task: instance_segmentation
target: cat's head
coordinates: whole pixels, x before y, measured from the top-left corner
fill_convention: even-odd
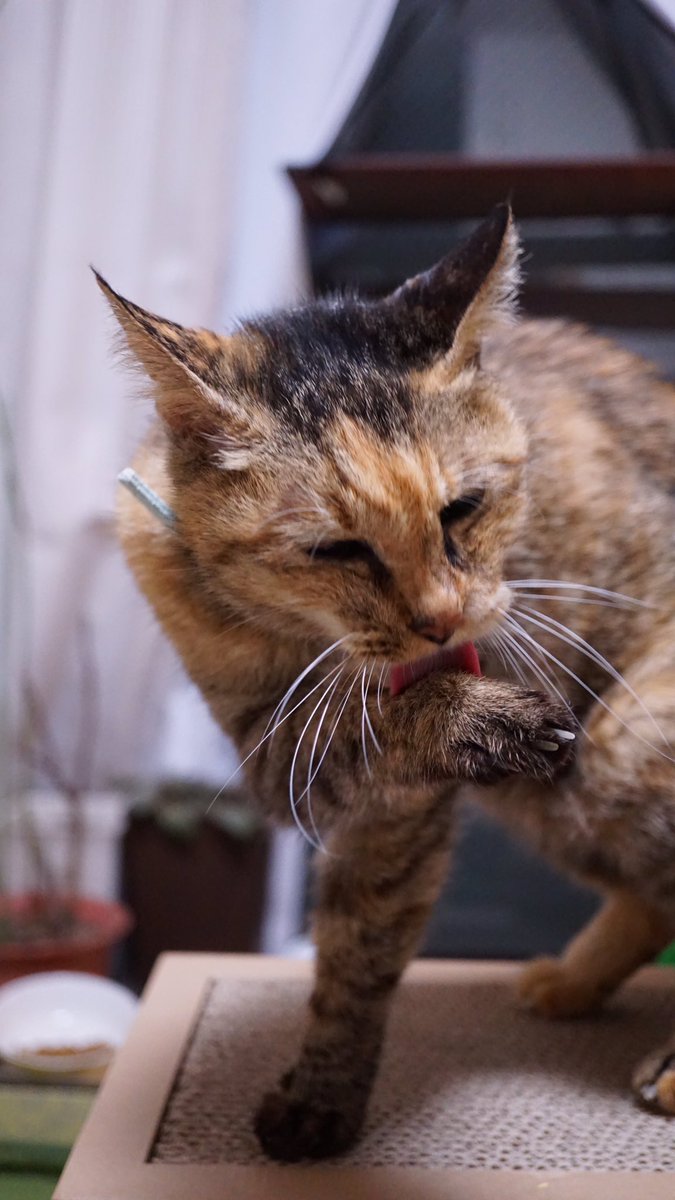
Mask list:
[[[157,409],[166,433],[172,494],[166,497],[178,516],[177,536],[185,542],[201,582],[215,599],[274,633],[335,640],[349,634],[344,649],[357,660],[408,661],[429,653],[437,643],[472,641],[490,630],[509,593],[501,578],[504,555],[517,534],[524,504],[525,435],[520,423],[481,362],[481,343],[508,311],[516,279],[517,240],[508,208],[500,206],[455,253],[382,300],[332,298],[243,323],[230,337],[185,328],[147,313],[103,286],[124,331],[130,351],[152,381]]]

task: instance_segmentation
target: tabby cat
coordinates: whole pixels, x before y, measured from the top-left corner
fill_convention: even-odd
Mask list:
[[[675,935],[675,765],[667,739],[675,729],[674,548],[675,392],[638,359],[575,325],[514,319],[518,240],[509,211],[500,205],[458,250],[384,299],[332,298],[244,323],[228,337],[182,327],[131,304],[100,281],[125,334],[130,353],[151,381],[159,419],[134,463],[139,475],[174,510],[174,523],[163,524],[126,494],[121,499],[121,539],[137,580],[219,724],[238,746],[253,794],[272,818],[295,821],[319,849],[315,980],[299,1059],[262,1103],[254,1124],[265,1151],[282,1161],[331,1155],[350,1145],[361,1127],[379,1058],[390,997],[418,942],[446,872],[457,789],[469,781],[481,803],[556,862],[606,894],[605,906],[559,960],[535,961],[522,977],[521,999],[540,1014],[559,1016],[588,1012]],[[636,1069],[635,1086],[643,1100],[675,1113],[675,1039]]]

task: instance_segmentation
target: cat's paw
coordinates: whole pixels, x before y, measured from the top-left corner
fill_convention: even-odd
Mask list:
[[[481,702],[488,702],[490,706],[475,723],[475,732],[468,747],[474,779],[478,782],[492,782],[511,774],[522,774],[546,782],[571,765],[576,743],[576,722],[568,707],[539,692],[495,682],[494,687],[481,696]],[[491,681],[481,681],[489,687]]]
[[[604,998],[595,985],[571,973],[560,960],[543,957],[534,960],[523,970],[517,984],[516,995],[521,1006],[537,1015],[555,1019],[581,1016],[596,1011]]]
[[[321,1159],[342,1153],[356,1140],[363,1120],[360,1115],[348,1114],[336,1108],[322,1104],[320,1099],[296,1097],[291,1089],[285,1090],[281,1089],[265,1096],[255,1118],[255,1132],[264,1151],[275,1160],[286,1162],[295,1162],[305,1159]]]
[[[669,1115],[675,1115],[675,1042],[671,1041],[644,1058],[634,1072],[632,1082],[634,1092],[641,1103],[652,1110]]]

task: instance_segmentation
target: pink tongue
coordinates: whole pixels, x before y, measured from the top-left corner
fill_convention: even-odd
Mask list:
[[[392,667],[389,677],[389,687],[392,696],[396,696],[412,684],[432,673],[443,670],[458,670],[481,677],[481,670],[478,655],[474,644],[470,641],[452,649],[443,649],[432,655],[404,664],[397,664]]]

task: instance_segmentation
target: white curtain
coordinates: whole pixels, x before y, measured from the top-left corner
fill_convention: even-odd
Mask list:
[[[651,7],[668,24],[675,30],[675,0],[643,0],[647,8]]]
[[[120,558],[112,534],[114,481],[148,419],[128,379],[116,368],[112,353],[111,325],[87,265],[94,262],[123,291],[179,319],[206,322],[213,318],[233,230],[231,180],[239,142],[239,104],[247,50],[248,24],[246,0],[185,4],[177,0],[53,0],[42,5],[9,0],[0,14],[0,129],[2,262],[2,390],[12,411],[23,491],[28,500],[31,531],[21,548],[32,572],[28,597],[24,581],[16,619],[35,685],[48,712],[62,759],[72,765],[77,731],[87,719],[78,675],[83,654],[77,629],[84,617],[93,628],[97,702],[93,780],[99,786],[117,777],[155,770],[163,698],[177,671]]]
[[[45,708],[63,762],[77,770],[93,757],[92,783],[103,788],[119,777],[193,771],[220,781],[235,762],[222,737],[214,730],[124,568],[111,531],[115,475],[127,462],[149,416],[111,355],[111,324],[86,265],[93,262],[119,290],[150,308],[185,323],[223,325],[238,315],[293,299],[304,287],[298,205],[281,171],[288,161],[311,161],[329,145],[375,55],[396,0],[52,0],[48,3],[7,0],[0,10],[0,250],[0,388],[15,431],[18,464],[30,528],[12,548],[14,604],[2,628],[11,627],[15,696],[28,670]],[[0,641],[0,667],[7,665],[7,640]],[[0,570],[10,543],[0,540]],[[5,610],[10,584],[0,579]],[[84,687],[83,665],[96,675]]]
[[[396,7],[396,0],[264,0],[251,5],[255,15],[251,57],[243,99],[245,137],[242,144],[241,167],[235,191],[236,244],[228,264],[221,310],[225,321],[234,313],[246,313],[286,303],[306,292],[301,230],[295,193],[283,175],[283,167],[316,161],[327,151],[338,132],[368,72]]]

